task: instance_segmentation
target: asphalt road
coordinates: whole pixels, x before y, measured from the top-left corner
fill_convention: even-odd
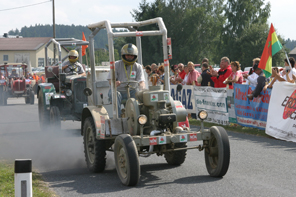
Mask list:
[[[0,160],[32,159],[33,168],[41,173],[52,189],[60,196],[109,196],[151,196],[228,196],[260,196],[264,197],[295,196],[296,192],[296,172],[295,168],[296,154],[296,143],[289,142],[231,132],[227,132],[230,140],[231,156],[229,170],[223,178],[213,178],[208,175],[205,165],[204,154],[196,150],[188,150],[185,163],[178,167],[169,166],[163,157],[151,156],[147,158],[140,158],[141,168],[141,176],[139,184],[135,187],[127,187],[122,185],[117,175],[114,164],[113,153],[108,153],[106,170],[100,174],[90,173],[86,167],[83,150],[83,142],[80,133],[80,123],[70,121],[62,122],[62,130],[48,132],[40,131],[38,119],[37,100],[34,105],[26,105],[23,98],[13,99],[9,98],[7,106],[0,106]]]

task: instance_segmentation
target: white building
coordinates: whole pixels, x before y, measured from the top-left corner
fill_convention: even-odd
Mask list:
[[[16,37],[12,38],[10,37],[0,37],[0,64],[4,64],[5,62],[10,63],[21,63],[23,62],[29,64],[33,67],[44,67],[45,63],[45,51],[44,46],[50,41],[51,37]],[[48,57],[52,57],[52,58],[49,58],[49,66],[53,61],[53,44],[48,47]],[[66,48],[61,47],[62,53],[62,57],[66,56],[68,52]],[[58,52],[56,52],[56,63],[58,56]]]

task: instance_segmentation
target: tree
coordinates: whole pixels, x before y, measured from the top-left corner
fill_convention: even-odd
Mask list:
[[[157,17],[162,17],[167,29],[168,35],[172,39],[173,57],[172,63],[176,64],[182,62],[187,63],[189,60],[198,63],[203,58],[207,56],[210,60],[215,52],[215,46],[219,41],[219,33],[221,30],[224,19],[222,15],[222,0],[171,0],[167,1],[163,0],[157,0],[153,3],[149,4],[144,0],[140,5],[139,10],[133,10],[132,15],[136,21],[142,21]],[[145,64],[155,62],[163,62],[162,45],[162,41],[160,37],[142,37],[143,53],[143,60]],[[149,26],[149,30],[159,28],[156,26]],[[140,29],[145,31],[146,26]]]
[[[224,56],[228,56],[232,60],[237,60],[241,62],[243,66],[249,66],[253,58],[260,57],[265,44],[266,39],[268,34],[269,28],[267,24],[267,20],[270,14],[270,4],[269,2],[265,5],[263,0],[228,0],[225,6],[225,15],[227,19],[224,25],[223,29],[221,33],[221,41],[219,47],[220,54],[219,52],[220,57]]]

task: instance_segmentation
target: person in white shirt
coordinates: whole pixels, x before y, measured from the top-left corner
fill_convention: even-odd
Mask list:
[[[295,80],[293,79],[293,75],[296,75],[296,69],[294,67],[295,63],[295,59],[292,57],[289,58],[290,65],[291,63],[292,70],[290,70],[290,67],[287,59],[286,58],[284,59],[285,63],[285,75],[283,77],[278,73],[277,73],[273,70],[272,69],[272,74],[274,74],[275,78],[279,81],[287,81],[293,83],[294,83]]]
[[[258,82],[257,81],[258,78],[261,74],[262,76],[262,71],[259,67],[258,69],[258,64],[255,64],[253,68],[254,70],[254,71],[251,75],[245,74],[243,74],[243,77],[248,80],[249,84],[249,85],[256,86]]]

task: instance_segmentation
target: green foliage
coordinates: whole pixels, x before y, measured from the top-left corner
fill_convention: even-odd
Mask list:
[[[225,6],[225,15],[227,18],[222,33],[222,37],[220,45],[220,55],[229,57],[231,61],[240,61],[242,68],[252,65],[252,59],[256,57],[261,57],[269,31],[269,25],[267,25],[267,20],[270,15],[270,3],[264,4],[264,0],[228,0]],[[280,64],[283,59],[284,52],[281,51],[273,57],[273,66]],[[279,35],[279,39],[283,44],[282,40]]]
[[[288,39],[283,41],[286,43],[285,46],[288,50],[289,48],[289,51],[292,51],[296,46],[296,40],[290,40],[290,38],[288,38]]]
[[[14,168],[11,162],[4,161],[0,161],[0,196],[11,197],[15,196],[14,183]],[[44,197],[57,196],[48,187],[43,181],[42,177],[39,173],[33,172],[32,175],[32,183],[33,195],[37,197]]]
[[[53,29],[52,25],[44,25],[36,24],[35,26],[25,27],[21,28],[21,32],[17,28],[14,32],[13,30],[9,31],[10,36],[11,35],[19,35],[25,37],[53,37]],[[88,37],[91,33],[91,32],[86,26],[64,25],[57,25],[55,26],[56,34],[56,38],[71,38],[82,39],[82,32],[84,32],[87,41],[88,39],[89,41]],[[108,43],[108,41],[106,32],[107,31],[102,29],[95,37],[95,42],[94,44],[95,48],[105,48]]]
[[[263,51],[269,30],[270,24],[267,24],[267,20],[270,15],[270,3],[263,0],[163,0],[159,0],[149,3],[145,0],[143,0],[139,5],[137,9],[133,9],[131,14],[135,21],[143,21],[161,16],[167,29],[167,36],[172,39],[173,58],[169,63],[176,64],[180,62],[187,63],[189,60],[199,64],[205,56],[210,60],[210,64],[220,63],[221,57],[225,56],[229,57],[231,61],[240,61],[242,68],[252,65],[252,59],[256,57],[260,57]],[[160,36],[141,37],[143,61],[144,65],[163,62],[163,57],[162,40]],[[39,37],[52,36],[52,25],[36,25],[29,27],[23,27],[20,32],[17,28],[15,31],[12,30],[8,33],[14,35],[19,34],[25,37]],[[106,30],[101,30],[95,38],[96,64],[100,64],[103,61],[109,61],[108,55],[108,40]],[[82,32],[84,32],[87,39],[91,32],[86,26],[78,26],[56,25],[56,37],[65,37],[82,38]],[[127,43],[136,43],[136,39],[133,37],[122,38],[122,37],[114,39],[115,60],[120,60],[120,51],[123,45]],[[284,51],[281,51],[273,57],[273,66],[281,66],[284,58]],[[294,48],[296,41],[284,40],[277,34],[279,39],[283,46],[287,43],[284,50],[288,51]],[[143,27],[139,27],[136,31],[153,30],[158,30],[157,24],[153,24]],[[126,31],[128,30],[114,29],[114,31]],[[82,61],[86,62],[86,57],[84,56]]]

